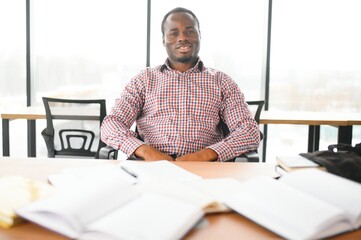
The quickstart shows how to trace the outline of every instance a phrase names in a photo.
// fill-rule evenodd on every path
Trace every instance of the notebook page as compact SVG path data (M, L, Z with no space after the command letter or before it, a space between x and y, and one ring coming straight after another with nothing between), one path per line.
M243 187L239 189L237 195L229 198L225 202L230 208L276 233L288 239L308 239L317 235L320 229L334 222L341 222L336 231L345 231L349 225L341 221L343 214L341 210L335 207L310 196L279 182L273 179L264 177L257 177L243 183ZM323 235L332 235L336 233L332 231Z
M223 203L225 199L228 199L233 196L237 194L239 190L242 186L241 182L233 178L210 178L208 179L203 179L189 183L188 184L193 186L193 187L206 194Z
M171 180L164 181L163 179L152 178L146 181L142 181L135 186L139 192L144 193L156 193L164 195L178 199L198 206L203 209L206 213L217 212L222 212L229 211L229 209L214 197L208 194L201 191L193 186L193 182L183 182Z
M90 225L86 233L79 238L82 239L126 239L157 240L180 239L201 219L203 213L199 207L171 198L157 194L148 194L143 194L143 195L114 211L110 214L96 222Z
M59 189L64 188L66 189L84 181L95 179L100 179L107 178L111 175L118 175L122 178L127 182L132 183L136 183L137 179L131 176L125 172L120 169L117 165L108 165L104 166L81 167L64 169L61 173L49 175L48 180L53 186Z
M353 224L355 229L361 225L361 184L332 174L314 169L310 169L308 170L303 170L292 173L282 177L279 181L308 193L312 195L344 210Z
M102 178L83 181L73 185L75 187L62 188L58 190L56 194L44 200L37 201L22 208L18 209L17 213L24 218L64 235L73 238L83 230L86 225L111 211L121 205L129 201L139 195L134 186L127 182L117 175L113 175L106 178Z
M142 161L137 161L127 160L129 161L124 161L120 163L120 167L123 168L130 173L135 175L139 180L144 179L148 179L153 177L175 180L184 182L188 181L192 181L196 180L201 179L201 177L186 170L170 162L165 160L148 162Z

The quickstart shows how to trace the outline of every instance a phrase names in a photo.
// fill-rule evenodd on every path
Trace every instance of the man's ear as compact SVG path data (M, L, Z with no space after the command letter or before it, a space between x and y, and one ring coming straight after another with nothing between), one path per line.
M162 36L162 41L164 47L165 45L165 40L164 36Z

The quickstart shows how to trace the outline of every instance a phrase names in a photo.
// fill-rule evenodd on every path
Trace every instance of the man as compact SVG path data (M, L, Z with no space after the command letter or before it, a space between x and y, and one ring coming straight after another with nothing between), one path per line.
M226 161L248 151L257 149L260 139L259 128L248 108L243 95L235 82L227 75L219 71L205 67L198 55L200 48L200 28L198 19L190 10L182 8L175 8L165 15L162 24L163 44L166 49L168 56L165 64L152 68L145 69L131 80L126 87L109 114L103 121L101 136L105 143L127 154L146 160L204 161ZM230 134L225 138L218 126L221 119L230 129ZM136 133L129 129L135 121L140 136L143 141L138 139Z

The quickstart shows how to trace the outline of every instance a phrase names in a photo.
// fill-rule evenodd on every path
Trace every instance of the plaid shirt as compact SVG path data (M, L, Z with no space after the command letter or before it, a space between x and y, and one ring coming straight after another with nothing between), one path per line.
M183 73L170 68L167 63L153 68L147 68L134 77L126 86L120 98L116 102L110 113L103 121L101 136L105 143L125 153L129 156L141 145L145 143L150 145L167 154L179 156L198 151L205 148L212 148L218 155L218 161L224 161L235 157L247 151L257 149L260 139L259 128L247 106L244 100L244 96L234 81L224 73L204 66L201 60L193 68ZM226 123L231 133L226 139L217 127L221 119ZM136 120L139 136L145 141L137 140L137 134L129 129Z

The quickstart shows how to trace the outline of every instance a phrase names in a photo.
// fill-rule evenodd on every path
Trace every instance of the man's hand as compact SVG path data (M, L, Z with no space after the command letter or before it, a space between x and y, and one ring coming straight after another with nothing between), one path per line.
M140 146L135 150L134 154L139 158L143 158L146 161L162 160L166 160L173 161L175 160L170 156L162 152L151 146L145 144Z
M181 156L176 158L175 161L216 161L218 158L218 154L213 150L209 148L206 148L194 153L189 154Z

